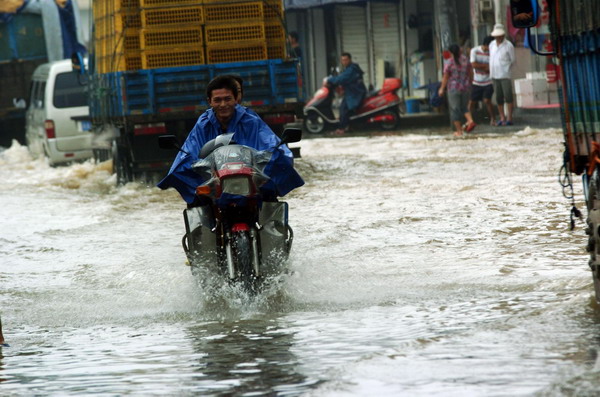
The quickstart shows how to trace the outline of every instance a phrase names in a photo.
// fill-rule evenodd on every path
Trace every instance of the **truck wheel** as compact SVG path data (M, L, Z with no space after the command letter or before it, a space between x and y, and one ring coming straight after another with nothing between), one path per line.
M305 117L304 122L304 126L306 130L310 133L315 134L320 134L324 132L326 126L326 122L323 117L316 113L312 112Z
M596 298L596 301L600 303L600 257L599 253L600 247L600 206L596 203L600 203L599 189L598 170L595 170L590 179L588 187L588 199L587 204L588 212L586 234L588 234L588 244L586 248L590 255L589 264L591 269Z
M120 148L116 141L113 141L112 148L113 170L117 177L117 186L120 186L132 181L133 179L133 175L131 167L129 160L129 156Z

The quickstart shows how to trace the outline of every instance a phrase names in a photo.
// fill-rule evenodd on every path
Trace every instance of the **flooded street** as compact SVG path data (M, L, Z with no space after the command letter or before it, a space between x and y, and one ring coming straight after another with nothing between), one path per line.
M295 163L307 184L287 197L295 239L289 264L292 274L254 301L225 287L203 290L192 276L181 247L183 202L175 191L162 191L135 183L117 188L108 164L80 164L50 169L43 160L32 160L25 148L17 145L0 152L0 312L9 347L0 350L0 393L4 396L39 395L148 395L469 396L590 396L600 394L600 310L593 302L592 276L588 270L583 222L569 232L569 205L556 181L563 147L561 130L526 129L522 132L455 139L433 134L304 139L300 144L303 157ZM582 200L580 180L574 180L578 200Z

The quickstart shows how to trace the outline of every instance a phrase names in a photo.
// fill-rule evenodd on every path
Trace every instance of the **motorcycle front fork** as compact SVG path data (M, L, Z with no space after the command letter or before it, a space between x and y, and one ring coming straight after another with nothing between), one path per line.
M259 248L258 243L258 233L255 228L251 228L250 233L252 264L254 272L255 277L260 277L260 270ZM227 267L229 277L232 281L237 277L237 273L234 260L233 253L231 233L227 231L226 236L226 241L225 248Z

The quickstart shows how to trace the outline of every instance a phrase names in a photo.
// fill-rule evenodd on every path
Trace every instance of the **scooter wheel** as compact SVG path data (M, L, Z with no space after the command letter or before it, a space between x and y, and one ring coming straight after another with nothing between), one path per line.
M390 120L385 120L387 121L382 122L381 127L385 130L391 130L395 129L398 125L399 121L399 116L398 112L390 110L383 112L382 115L387 116L391 116Z
M304 120L304 127L309 133L316 134L320 134L324 132L326 125L324 118L318 115L313 113L308 115Z

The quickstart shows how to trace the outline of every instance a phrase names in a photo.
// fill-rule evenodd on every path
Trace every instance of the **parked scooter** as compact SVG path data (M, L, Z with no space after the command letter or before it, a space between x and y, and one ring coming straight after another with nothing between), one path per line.
M259 188L270 180L264 171L273 153L237 144L232 140L233 133L221 135L202 146L199 160L191 168L201 175L206 182L196 188L197 204L184 210L185 234L182 241L183 248L194 273L202 267L211 272L220 274L231 283L238 284L250 295L260 291L265 280L282 273L292 245L293 232L288 222L288 203L281 201L264 201ZM286 129L281 136L281 144L301 141L301 129ZM161 148L172 148L178 145L173 135L158 137Z
M400 99L398 95L398 91L402 85L401 79L395 78L386 78L380 90L368 93L357 110L350 118L351 125L359 122L378 125L385 130L391 130L397 127L399 120L399 109ZM333 112L332 105L335 95L334 87L327 83L326 78L323 85L308 102L304 108L304 127L311 133L318 134L324 132L326 128L333 127L339 123Z

